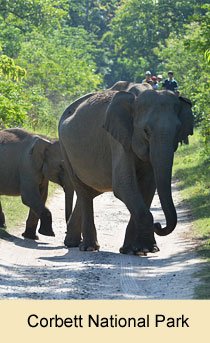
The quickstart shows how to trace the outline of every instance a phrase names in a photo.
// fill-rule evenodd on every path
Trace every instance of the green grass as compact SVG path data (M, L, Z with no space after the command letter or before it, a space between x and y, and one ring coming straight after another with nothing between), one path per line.
M23 223L27 216L28 210L28 208L22 204L21 199L20 197L6 196L1 196L0 198L2 206L3 211L5 215L6 219L7 230L11 231L14 228L18 226Z
M57 125L58 127L58 122L56 122L57 127L43 126L39 126L35 128L31 125L28 124L24 126L24 129L29 132L33 134L42 135L40 136L48 137L50 139L58 139L58 132Z
M190 139L190 145L181 146L175 154L173 173L175 179L178 180L178 184L183 202L190 208L193 218L193 223L194 229L192 233L198 243L198 247L197 249L200 256L207 262L205 267L200 271L198 276L201 278L201 285L196 290L195 298L210 299L210 230L210 158L208 154L204 152L201 137L197 130L194 135Z

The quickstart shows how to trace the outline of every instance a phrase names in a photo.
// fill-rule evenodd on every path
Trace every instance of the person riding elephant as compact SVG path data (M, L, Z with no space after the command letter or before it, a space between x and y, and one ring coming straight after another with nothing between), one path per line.
M104 192L113 191L114 195L124 203L130 212L130 219L127 226L123 245L120 249L121 253L130 253L139 255L159 251L155 240L154 232L161 236L170 234L177 225L177 216L171 193L171 177L174 153L178 147L178 143L184 141L188 136L193 134L193 118L190 100L175 95L169 91L154 91L150 85L140 84L131 84L120 81L108 90L93 94L88 94L69 106L62 115L59 124L59 138L66 170L73 183L77 196L76 204L67 226L67 232L64 243L68 247L79 246L81 250L99 250L93 212L93 198ZM160 223L154 223L150 208L156 189L158 193L166 221L166 226L162 228Z
M0 195L13 196L21 196L22 202L30 208L26 224L26 228L22 235L26 238L37 239L36 230L39 219L40 223L39 233L48 236L54 236L52 225L52 218L51 213L45 205L47 197L49 180L62 186L65 192L66 210L66 219L70 216L72 207L73 193L73 186L66 173L64 168L64 164L61 155L60 145L58 141L51 142L41 136L29 133L23 129L15 128L0 131ZM4 213L0 202L0 227L5 228L6 226Z

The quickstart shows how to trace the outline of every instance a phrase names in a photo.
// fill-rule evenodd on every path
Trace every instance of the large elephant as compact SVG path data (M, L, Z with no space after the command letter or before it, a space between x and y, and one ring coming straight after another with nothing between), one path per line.
M120 250L121 253L145 254L149 252L155 252L159 250L155 242L154 232L159 235L169 235L177 225L177 216L171 193L171 177L174 153L178 146L179 142L185 141L188 136L193 134L193 117L191 109L191 102L168 91L155 91L146 85L132 84L119 82L110 89L101 93L91 94L79 99L66 110L60 120L59 127L59 138L66 168L73 183L77 194L77 200L76 205L68 223L65 245L70 247L79 245L81 250L95 250L99 249L93 215L93 198L104 192L113 191L115 196L124 202L131 215L126 231L124 243ZM159 223L154 223L150 208L156 187L158 192L161 204L166 220L166 227L162 228ZM68 111L71 107L74 111Z
M37 239L36 232L38 221L40 218L40 224L39 233L48 236L54 236L52 225L52 217L50 211L45 205L47 197L49 180L58 184L64 188L66 201L66 219L70 216L72 206L73 194L73 186L70 181L66 176L63 160L62 161L60 146L58 141L50 142L49 140L37 135L31 134L22 129L15 128L0 131L0 195L16 196L20 195L23 203L30 208L29 214L26 223L26 228L23 236L27 238ZM6 227L5 218L0 202L0 227Z

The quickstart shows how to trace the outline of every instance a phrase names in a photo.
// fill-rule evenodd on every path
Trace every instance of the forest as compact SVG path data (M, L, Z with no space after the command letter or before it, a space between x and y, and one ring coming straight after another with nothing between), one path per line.
M199 126L206 150L209 142L210 133L209 110L210 36L210 0L202 0L94 0L0 0L0 128L19 126L29 127L35 130L45 127L46 131L50 133L56 132L58 119L67 105L76 98L90 91L103 89L109 87L118 80L125 80L141 82L146 70L150 70L154 75L161 74L166 78L168 69L173 70L175 77L179 84L180 93L192 100L196 125Z

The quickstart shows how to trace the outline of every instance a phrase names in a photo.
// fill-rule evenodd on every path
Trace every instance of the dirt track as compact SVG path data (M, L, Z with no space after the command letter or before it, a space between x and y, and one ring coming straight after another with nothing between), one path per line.
M166 237L157 237L157 242L161 252L154 254L150 254L146 257L123 255L118 252L123 242L126 225L129 217L126 207L110 193L104 194L94 200L95 214L95 219L98 235L98 240L101 247L99 252L80 252L78 248L66 249L63 244L65 233L64 210L64 194L59 189L49 203L54 219L53 227L56 234L56 238L50 238L39 235L40 240L35 242L21 237L21 234L24 230L24 226L17 228L10 234L1 230L0 235L0 299L136 299L189 299L193 297L195 287L199 281L194 274L200 268L202 261L196 256L194 244L189 237L189 233L192 224L190 215L187 210L183 208L182 203L179 199L177 190L173 186L173 194L178 214L179 224L174 232ZM163 222L163 215L156 195L152 207L152 211L156 221Z

